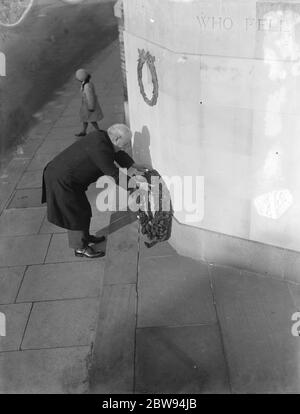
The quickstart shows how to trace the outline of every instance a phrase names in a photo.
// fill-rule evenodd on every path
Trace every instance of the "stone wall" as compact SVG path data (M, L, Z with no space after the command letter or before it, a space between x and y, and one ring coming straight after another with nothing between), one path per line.
M298 251L300 250L300 191L299 181L300 171L300 146L299 142L300 122L300 5L298 1L218 0L124 0L125 26L125 43L130 122L135 134L134 141L135 157L141 161L150 162L163 174L169 176L204 176L204 209L191 221L183 211L176 212L176 218L180 223L215 232ZM139 50L145 49L155 58L155 66L158 78L159 94L157 104L152 106L147 105L140 92L137 75L137 62L139 58ZM144 65L143 74L143 83L146 95L151 98L153 86L151 72Z

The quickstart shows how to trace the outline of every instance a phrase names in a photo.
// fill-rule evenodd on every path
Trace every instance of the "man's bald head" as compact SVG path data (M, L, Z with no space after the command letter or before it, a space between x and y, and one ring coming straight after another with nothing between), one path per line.
M131 143L132 133L130 129L124 124L115 124L108 128L107 132L110 138L112 143L116 149L120 149L124 148Z

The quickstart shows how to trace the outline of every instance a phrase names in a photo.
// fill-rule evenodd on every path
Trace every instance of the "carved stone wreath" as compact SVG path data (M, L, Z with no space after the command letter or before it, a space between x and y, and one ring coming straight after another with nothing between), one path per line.
M143 49L138 49L139 55L137 70L138 80L141 94L145 102L150 106L156 105L158 98L158 90L159 90L157 74L156 69L154 63L156 58L147 52ZM146 63L150 71L152 79L153 87L152 97L150 100L146 95L143 82L143 67L145 63Z

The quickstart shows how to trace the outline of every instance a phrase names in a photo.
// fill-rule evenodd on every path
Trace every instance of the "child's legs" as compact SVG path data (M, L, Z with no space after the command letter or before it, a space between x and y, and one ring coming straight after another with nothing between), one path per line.
M99 131L100 129L97 122L91 122L91 123L96 130Z
M76 135L74 136L81 137L86 135L88 126L88 122L83 122L83 128L81 132L77 134L74 134Z

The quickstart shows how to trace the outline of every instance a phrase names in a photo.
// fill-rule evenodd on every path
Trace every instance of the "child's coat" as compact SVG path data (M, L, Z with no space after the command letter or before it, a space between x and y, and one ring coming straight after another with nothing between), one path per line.
M80 111L80 118L82 122L97 122L103 119L103 113L98 100L93 83L91 82L87 82L81 87L82 101ZM94 110L94 112L90 112L89 110Z

